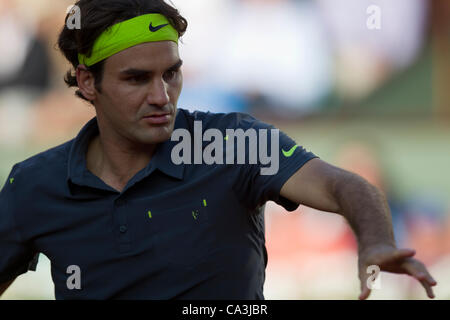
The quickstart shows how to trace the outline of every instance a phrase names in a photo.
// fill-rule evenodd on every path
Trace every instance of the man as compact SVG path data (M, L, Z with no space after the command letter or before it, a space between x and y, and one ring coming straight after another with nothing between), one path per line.
M76 138L15 165L0 195L0 281L4 290L19 275L36 266L36 253L41 252L51 260L56 299L262 299L267 255L264 240L264 203L272 199L292 212L300 204L344 215L356 233L359 247L359 274L361 281L361 299L366 299L371 291L366 284L368 266L375 265L386 271L409 274L421 282L429 297L433 297L432 286L436 284L422 263L412 258L414 251L396 248L388 208L384 198L377 189L358 176L330 165L296 144L293 140L268 125L242 113L216 114L197 112L191 113L176 106L182 85L181 62L178 52L178 38L186 31L187 23L177 11L162 1L82 0L76 4L81 8L81 30L62 29L58 45L76 70L76 75L67 74L66 83L79 88L77 95L91 102L95 108L97 116L86 124ZM228 144L232 139L229 129L271 131L268 147L261 136L256 142L261 162L235 163L242 155L241 146ZM196 139L200 126L211 136L223 137L227 162L196 159L200 155L208 155L209 144ZM194 136L195 143L177 154L179 146L173 136L182 137ZM273 172L268 172L266 159L262 156L269 146L275 163ZM246 158L253 158L256 147L249 142ZM194 164L178 163L177 155L189 160L194 155ZM215 148L215 160L222 150Z

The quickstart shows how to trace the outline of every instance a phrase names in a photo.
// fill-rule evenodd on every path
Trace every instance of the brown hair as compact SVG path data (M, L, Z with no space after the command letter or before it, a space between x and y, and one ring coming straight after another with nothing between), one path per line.
M67 26L67 20L71 17L69 12L65 18L66 23L59 35L57 45L66 58L73 66L66 74L64 80L69 87L78 87L75 70L79 64L78 59L78 53L90 55L95 41L106 29L117 23L142 15L152 13L158 13L164 15L170 22L173 27L177 30L180 38L184 34L187 28L187 20L179 14L178 10L161 0L79 0L74 4L80 8L81 14L81 29L69 29ZM87 68L94 76L96 89L101 93L101 84L103 73L104 60L103 60ZM78 89L75 94L82 99L87 100Z

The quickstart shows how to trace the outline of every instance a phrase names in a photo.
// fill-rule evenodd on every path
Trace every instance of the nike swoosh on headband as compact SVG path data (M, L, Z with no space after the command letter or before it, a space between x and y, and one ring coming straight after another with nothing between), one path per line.
M160 26L153 27L152 22L151 22L149 26L149 30L152 32L155 32L168 25L169 24L158 25Z
M177 30L171 25L169 20L164 16L160 14L146 14L124 21L120 22L108 28L96 39L89 55L78 53L79 64L83 64L89 67L119 52L142 43L164 41L172 41L178 44L179 35Z

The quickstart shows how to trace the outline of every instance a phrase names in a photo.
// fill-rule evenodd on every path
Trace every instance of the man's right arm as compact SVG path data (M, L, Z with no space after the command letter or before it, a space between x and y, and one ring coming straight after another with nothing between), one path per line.
M14 279L10 281L5 283L0 284L0 297L2 296L5 291L9 288L14 281L16 279Z

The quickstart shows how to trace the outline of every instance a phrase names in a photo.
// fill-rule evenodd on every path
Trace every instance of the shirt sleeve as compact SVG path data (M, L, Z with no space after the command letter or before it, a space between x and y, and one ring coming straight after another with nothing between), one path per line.
M14 196L16 192L14 189L15 176L17 165L15 165L12 170L4 186L0 192L0 283L4 283L14 279L18 276L30 270L35 271L38 261L38 253L33 250L31 244L23 241L19 230L16 225L15 216L17 213L15 209L16 201Z
M281 189L285 182L306 163L311 160L319 157L296 143L296 142L283 132L272 125L262 122L247 114L241 113L237 113L237 126L245 131L253 127L258 133L260 129L267 129L267 137L258 135L258 142L257 146L250 146L247 148L246 161L248 161L250 153L255 153L259 155L256 164L247 164L238 166L240 172L234 184L234 188L241 200L245 202L248 207L255 208L262 206L269 200L273 201L282 206L288 211L293 211L298 208L298 204L280 195ZM270 154L271 164L267 165L267 159L263 162L261 161L260 150L264 139L267 141L266 154ZM271 154L273 148L275 154ZM266 170L271 166L271 170Z

